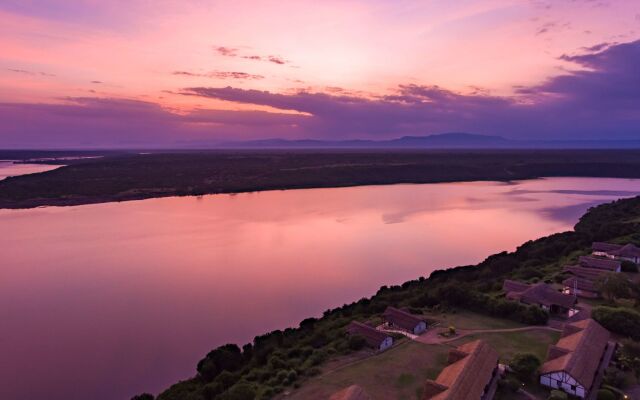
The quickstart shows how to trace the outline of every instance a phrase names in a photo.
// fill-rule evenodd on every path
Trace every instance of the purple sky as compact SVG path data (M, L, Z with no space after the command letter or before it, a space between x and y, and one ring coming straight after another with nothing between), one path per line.
M152 11L140 0L104 2L47 0L43 2L8 1L0 2L0 45L7 49L0 58L0 148L57 147L140 147L203 146L225 141L266 138L379 139L457 131L504 136L515 139L640 139L640 3L609 1L462 1L454 6L437 1L427 6L415 1L386 2L330 1L320 6L311 2L254 2L160 1ZM212 27L206 17L221 17L220 27ZM263 19L273 17L272 25Z

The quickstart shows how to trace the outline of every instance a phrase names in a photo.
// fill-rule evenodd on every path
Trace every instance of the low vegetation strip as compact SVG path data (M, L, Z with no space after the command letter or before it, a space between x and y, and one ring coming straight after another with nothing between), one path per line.
M103 158L75 161L70 165L49 172L15 177L0 181L0 208L27 208L48 205L64 206L161 197L245 192L282 189L316 188L405 183L425 183L488 180L502 181L550 176L576 176L640 178L640 150L617 151L563 150L495 150L367 151L232 151L137 154L104 154Z
M346 336L345 328L352 320L367 322L375 326L381 322L381 315L388 306L409 309L412 313L432 316L446 314L451 315L462 309L460 321L472 322L468 309L491 317L487 321L503 318L514 320L517 325L524 320L543 324L547 317L546 313L518 307L503 297L502 286L503 279L515 279L524 281L557 283L566 278L561 266L567 261L589 253L593 241L640 244L640 196L595 207L580 219L574 231L557 234L525 243L514 252L495 254L476 266L466 266L433 272L430 277L407 282L399 286L382 287L374 296L325 312L321 318L310 318L301 322L298 327L275 331L255 338L253 342L240 347L233 344L222 346L210 352L198 363L195 376L172 386L158 396L158 400L271 399L286 391L295 393L309 390L306 385L316 385L315 377L322 374L328 360L334 360L361 352L364 344L354 336ZM632 341L633 329L624 317L639 307L640 298L635 291L613 294L609 306L615 310L594 311L594 317L612 331L629 338L622 348L624 352L620 355L621 365L640 376L640 343ZM478 333L487 340L494 341L497 349L502 349L502 357L507 358L524 350L542 360L543 346L552 341L558 333L549 329L527 332ZM421 374L409 373L413 376L398 376L393 378L405 385L423 378ZM350 375L328 384L327 390L336 388L340 385L360 382L346 382L357 375ZM393 389L393 381L380 378L380 382ZM619 373L614 371L607 382L614 382ZM632 296L627 300L618 302L615 296ZM516 382L512 386L516 391L520 385ZM393 347L388 357L395 355ZM400 395L393 393L389 398ZM337 373L328 375L343 376Z

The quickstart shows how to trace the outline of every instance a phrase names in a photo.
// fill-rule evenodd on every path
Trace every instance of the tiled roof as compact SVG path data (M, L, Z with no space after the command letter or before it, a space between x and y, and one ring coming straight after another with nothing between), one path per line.
M569 308L574 307L576 300L573 296L560 293L551 286L545 283L540 283L532 285L528 285L523 283L507 280L504 281L503 288L512 288L517 290L507 292L507 298L516 299L529 304L539 304L547 306L557 305L562 307Z
M599 289L597 285L594 281L587 279L576 277L571 277L566 279L562 282L564 286L572 288L576 287L577 282L577 289L579 290L597 293Z
M599 258L587 256L580 256L579 259L579 264L584 267L590 268L601 269L611 271L616 271L620 266L620 261L612 260L604 258Z
M616 256L625 257L631 258L640 257L640 248L632 244L628 244L615 251L611 251L609 254Z
M388 321L401 328L411 331L421 322L425 320L417 316L411 314L405 311L389 306L382 315Z
M530 285L525 283L506 279L508 280L504 280L503 285L503 290L506 292L514 292L519 293L524 291L530 287Z
M389 335L383 332L379 331L374 328L370 326L356 321L352 321L346 328L348 333L352 335L358 335L363 337L367 342L370 346L378 348L382 343Z
M565 325L563 333L557 344L549 348L547 361L540 367L540 373L544 374L563 371L569 374L588 390L590 390L603 353L605 349L610 336L608 331L592 319L586 319L581 321Z
M578 277L595 281L607 273L607 271L605 270L590 268L583 267L578 265L574 265L570 266L565 266L563 271L568 272Z
M631 243L626 245L622 245L600 242L594 242L592 245L592 251L603 252L616 256L627 257L640 257L640 248Z
M598 252L607 252L620 249L622 246L617 244L613 244L604 242L593 242L592 245L592 250Z
M423 400L475 400L480 399L485 387L490 381L498 362L498 353L484 341L477 340L458 347L454 352L453 363L444 368L435 381L429 380L425 384Z

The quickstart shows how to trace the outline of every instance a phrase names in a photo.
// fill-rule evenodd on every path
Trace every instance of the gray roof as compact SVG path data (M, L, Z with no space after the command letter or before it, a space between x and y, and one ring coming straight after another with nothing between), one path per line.
M513 299L519 300L525 303L532 304L538 304L548 306L556 305L567 308L571 308L575 305L576 299L572 296L561 293L553 288L552 286L545 283L540 283L529 285L519 282L506 280L503 285L503 289L512 288L516 290L507 291L507 297Z
M579 259L579 264L584 267L590 268L601 269L611 271L615 271L620 268L621 262L604 258L599 258L587 256L580 256Z

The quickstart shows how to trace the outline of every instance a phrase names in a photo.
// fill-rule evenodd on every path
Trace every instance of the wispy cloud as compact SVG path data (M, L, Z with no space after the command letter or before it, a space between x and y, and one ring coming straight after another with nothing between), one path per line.
M213 87L202 86L185 88L180 93L184 95L228 101L248 105L266 106L282 112L245 111L196 109L186 113L175 114L153 102L98 98L67 98L64 104L34 104L0 103L0 145L18 145L24 141L63 144L92 142L97 145L132 139L142 143L170 144L181 138L203 140L278 137L341 139L362 137L381 138L455 131L501 135L512 138L563 139L637 139L640 128L640 79L637 68L640 63L640 41L605 46L599 51L589 51L576 55L564 55L563 59L580 67L551 78L541 84L519 88L517 96L496 96L489 92L461 93L434 85L400 84L390 93L377 95L352 93L333 86L320 92L305 90L279 93L271 91L243 89L229 86Z
M243 59L255 61L261 61L268 62L280 65L291 63L282 57L277 55L267 55L245 54L241 54L241 48L222 46L214 46L215 52L220 55L226 57L237 57Z
M13 72L28 75L35 76L39 76L54 77L57 75L49 73L45 72L37 72L23 69L9 68L6 70Z
M171 74L176 75L192 77L200 77L220 79L227 79L250 80L257 80L264 79L264 75L245 73L247 72L227 71L212 71L204 73L191 72L187 71L175 71Z

